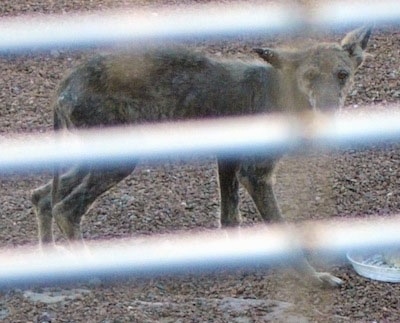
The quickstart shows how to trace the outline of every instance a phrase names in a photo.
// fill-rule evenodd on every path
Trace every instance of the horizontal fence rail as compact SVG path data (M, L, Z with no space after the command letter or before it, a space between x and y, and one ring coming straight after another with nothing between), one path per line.
M30 137L20 136L9 138L5 137L0 140L0 173L27 170L42 170L58 164L66 165L85 162L100 166L111 166L115 163L126 163L135 162L139 159L154 160L176 157L204 157L216 154L228 157L237 156L279 154L289 151L300 152L319 147L341 148L353 145L374 145L385 140L400 140L400 110L395 111L388 106L387 110L393 113L356 112L333 116L329 118L323 115L307 115L296 119L277 115L267 115L196 121L184 121L173 123L150 124L119 128L105 128L98 130L75 131L74 134L40 135Z
M175 10L164 8L144 10L140 9L119 11L110 11L85 14L79 14L6 18L0 18L0 53L18 52L23 50L42 49L58 47L82 47L96 45L110 45L121 42L133 43L139 41L153 39L161 40L180 39L192 39L196 36L228 36L246 32L263 34L287 30L291 31L310 26L333 26L339 28L348 24L383 23L381 22L400 23L400 8L398 0L385 1L362 1L320 2L317 7L307 8L293 5L288 6L272 4L254 4L200 5L193 7L181 7Z
M63 250L47 250L43 253L27 248L0 251L0 288L21 287L33 284L59 284L96 278L105 279L119 279L129 277L145 277L157 275L192 273L210 271L221 269L228 270L240 268L251 269L272 266L283 266L293 264L301 257L300 249L317 252L320 257L324 255L335 256L343 256L349 250L364 252L400 244L398 229L400 225L400 219L392 218L383 220L354 221L348 220L341 222L310 222L297 227L278 225L252 227L233 230L218 230L197 233L168 235L119 241L89 242L89 248L73 253Z

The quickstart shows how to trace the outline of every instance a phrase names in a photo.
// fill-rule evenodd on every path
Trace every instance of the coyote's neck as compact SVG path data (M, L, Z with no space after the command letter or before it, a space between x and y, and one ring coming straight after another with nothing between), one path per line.
M296 80L295 73L292 71L287 71L277 71L278 75L277 97L277 105L280 112L294 113L295 114L302 111L311 111L313 107L306 94L300 91L299 87Z

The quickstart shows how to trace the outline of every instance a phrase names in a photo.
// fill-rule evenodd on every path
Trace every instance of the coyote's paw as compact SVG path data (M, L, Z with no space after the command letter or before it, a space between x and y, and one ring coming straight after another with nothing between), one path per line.
M325 287L338 287L344 283L343 280L327 272L316 272L314 277L317 284L321 285Z
M38 253L44 256L65 257L90 257L91 255L90 251L86 245L83 241L78 241L65 245L58 245L54 243L48 244L43 245L38 248Z

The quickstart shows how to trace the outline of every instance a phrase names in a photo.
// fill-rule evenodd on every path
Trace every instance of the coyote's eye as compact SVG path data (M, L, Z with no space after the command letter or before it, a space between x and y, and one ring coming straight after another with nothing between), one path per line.
M340 83L345 83L348 77L349 77L349 73L348 72L344 70L339 70L337 74L337 78L342 82Z

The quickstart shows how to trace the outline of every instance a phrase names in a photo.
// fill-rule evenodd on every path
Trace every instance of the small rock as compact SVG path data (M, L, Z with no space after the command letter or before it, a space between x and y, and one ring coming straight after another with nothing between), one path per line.
M36 323L51 323L52 321L52 314L51 316L48 312L44 312L38 316L36 321L38 322Z

